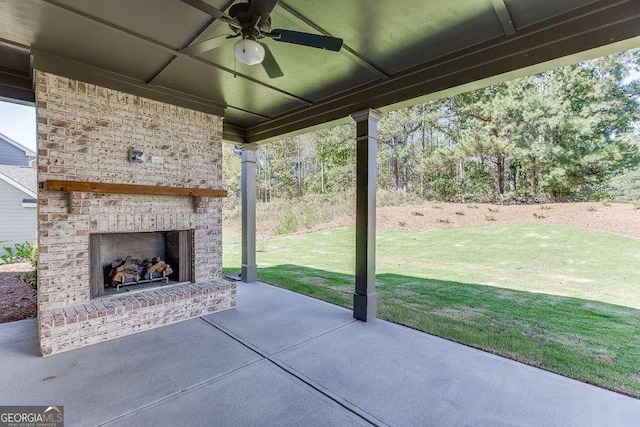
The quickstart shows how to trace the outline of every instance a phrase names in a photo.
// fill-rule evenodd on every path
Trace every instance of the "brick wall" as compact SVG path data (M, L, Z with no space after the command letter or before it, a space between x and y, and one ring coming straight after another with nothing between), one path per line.
M35 84L38 142L38 181L53 179L76 181L206 188L223 188L221 160L222 118L35 70ZM211 282L221 279L221 243L222 199L202 199L195 205L192 197L184 197L50 192L38 190L39 257L38 276L38 296L39 312L47 316L54 310L90 302L89 271L89 233L157 231L194 229L194 282ZM147 161L143 165L129 162L128 153L131 148L144 151Z

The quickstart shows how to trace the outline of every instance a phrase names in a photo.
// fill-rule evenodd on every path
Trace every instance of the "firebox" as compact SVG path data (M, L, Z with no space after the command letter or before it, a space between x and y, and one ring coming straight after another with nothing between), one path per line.
M89 250L91 298L127 292L192 281L193 275L193 230L122 233L101 233L91 234L89 240L90 250Z

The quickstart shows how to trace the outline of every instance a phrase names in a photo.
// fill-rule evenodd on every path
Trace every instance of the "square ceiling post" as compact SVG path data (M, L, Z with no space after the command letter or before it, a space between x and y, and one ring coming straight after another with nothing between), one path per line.
M256 246L256 146L250 146L243 149L241 155L241 186L242 220L242 254L241 277L242 281L246 283L251 283L257 281Z
M375 320L377 313L377 294L375 290L376 201L377 173L376 155L377 151L377 124L382 114L375 110L369 109L352 115L352 118L356 121L357 135L356 206L356 258L355 289L353 307L353 315L356 319L366 321Z

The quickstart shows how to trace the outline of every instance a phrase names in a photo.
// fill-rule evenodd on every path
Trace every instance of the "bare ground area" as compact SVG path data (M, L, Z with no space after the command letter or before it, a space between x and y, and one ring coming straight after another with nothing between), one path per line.
M630 204L585 202L587 203L564 203L540 205L502 205L478 204L436 203L427 205L386 207L379 209L378 218L378 227L414 230L427 230L437 228L448 228L469 227L498 224L533 223L545 222L559 224L571 225L640 238L640 208Z
M37 313L36 296L32 288L22 283L17 282L15 279L16 273L29 271L33 267L28 263L0 265L0 323L36 317Z
M470 203L449 203L431 202L419 205L386 206L377 208L377 227L390 229L423 231L427 230L523 223L549 223L570 225L640 238L640 206L622 203L603 203L597 202L513 205L505 205ZM355 225L355 212L351 215L347 215L310 227L298 226L297 233L323 230L338 227ZM258 240L268 239L274 236L279 224L278 218L257 221L257 230ZM225 220L225 232L235 239L240 237L241 226L239 220Z
M539 205L510 205L447 203L431 203L420 205L410 205L379 207L377 211L377 227L382 228L419 231L446 228L471 227L504 224L549 222L550 223L571 225L640 238L640 208L631 204L587 202L583 203L563 203ZM335 220L329 223L318 225L314 230L353 225L355 221L354 215Z

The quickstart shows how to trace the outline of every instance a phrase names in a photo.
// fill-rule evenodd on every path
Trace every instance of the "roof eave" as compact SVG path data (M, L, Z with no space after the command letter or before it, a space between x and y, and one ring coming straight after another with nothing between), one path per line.
M32 191L9 177L2 173L0 173L0 179L6 182L14 187L19 190L28 195L33 199L37 199L37 193Z

